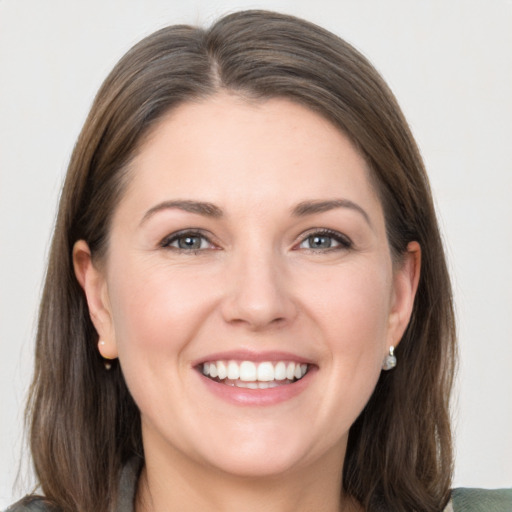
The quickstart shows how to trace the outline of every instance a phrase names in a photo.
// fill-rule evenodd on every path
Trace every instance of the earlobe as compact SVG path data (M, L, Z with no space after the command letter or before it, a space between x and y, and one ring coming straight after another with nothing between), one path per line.
M112 344L108 345L104 340L99 340L97 346L98 350L104 361L104 365L107 370L111 370L111 363L110 361L117 358L117 352L116 348L112 346Z
M414 241L408 244L407 249L399 268L395 270L394 276L393 295L393 302L390 317L390 324L388 345L387 350L391 346L397 347L409 323L413 308L415 298L418 287L421 268L421 248L418 242Z
M74 244L73 251L73 262L75 274L78 281L84 291L89 309L89 313L102 344L97 347L103 357L109 359L115 359L117 356L117 348L116 344L111 310L105 276L93 263L90 249L87 243L83 240L79 240Z

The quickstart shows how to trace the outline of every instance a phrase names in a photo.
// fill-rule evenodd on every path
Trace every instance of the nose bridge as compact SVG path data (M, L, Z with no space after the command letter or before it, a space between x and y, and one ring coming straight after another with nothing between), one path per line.
M253 236L250 241L235 249L232 254L229 272L230 276L228 290L223 309L225 319L230 322L244 323L254 329L260 329L271 324L283 323L294 316L295 309L289 286L284 257L272 244L269 240L264 241L258 240L258 236Z

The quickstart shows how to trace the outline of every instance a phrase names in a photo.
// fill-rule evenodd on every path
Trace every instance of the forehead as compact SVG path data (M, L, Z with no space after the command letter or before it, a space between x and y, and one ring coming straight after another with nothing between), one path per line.
M131 166L127 196L138 196L139 201L149 203L176 198L202 200L226 204L239 202L270 207L269 198L279 197L281 203L291 207L297 202L331 196L352 195L347 199L378 201L369 177L370 173L364 159L343 132L317 113L297 103L282 98L251 102L238 96L224 93L200 101L184 103L171 111L155 126L142 145Z

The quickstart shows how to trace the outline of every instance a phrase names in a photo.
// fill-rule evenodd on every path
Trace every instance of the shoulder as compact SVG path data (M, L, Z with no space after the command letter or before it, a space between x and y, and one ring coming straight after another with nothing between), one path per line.
M118 491L116 512L133 512L133 504L138 478L143 465L143 459L133 456L123 468L121 472ZM28 495L5 510L4 512L62 512L62 509L51 502L43 496Z
M498 489L494 490L470 488L459 488L452 491L453 512L508 512L512 511L512 489Z
M35 496L26 496L26 497L12 505L4 512L59 512L59 509L53 505L47 500L41 497Z

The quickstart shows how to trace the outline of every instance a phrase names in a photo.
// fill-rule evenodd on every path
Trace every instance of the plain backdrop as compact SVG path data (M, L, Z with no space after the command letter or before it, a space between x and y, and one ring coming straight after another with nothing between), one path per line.
M139 39L164 25L179 23L207 25L220 15L242 8L266 8L306 17L345 38L370 58L394 90L421 148L430 175L453 277L460 339L461 360L453 412L456 440L455 486L512 486L512 2L508 0L417 0L295 0L283 1L141 0L0 0L0 509L29 489L30 473L22 438L22 415L25 396L30 379L37 306L59 191L72 148L97 88L118 58ZM19 487L13 487L21 458L25 460Z

